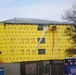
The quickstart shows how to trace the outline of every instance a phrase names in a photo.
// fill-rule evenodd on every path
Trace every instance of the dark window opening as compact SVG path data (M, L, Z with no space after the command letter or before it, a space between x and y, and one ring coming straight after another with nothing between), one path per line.
M70 29L71 28L67 28L68 32Z
M40 43L45 43L45 38L42 38L42 39ZM38 43L39 41L41 38L38 38Z
M46 52L46 50L44 49L38 49L38 54L45 54Z
M76 25L75 27L75 33L76 31Z
M43 25L38 25L38 26L37 30L42 31L43 29Z
M0 55L2 53L0 50Z
M40 24L37 26L44 26L44 24Z

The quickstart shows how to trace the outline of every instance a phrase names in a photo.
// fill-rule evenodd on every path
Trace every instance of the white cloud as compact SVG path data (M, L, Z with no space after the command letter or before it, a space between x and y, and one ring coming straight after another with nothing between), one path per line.
M51 2L52 1L48 2L44 2L40 4L36 4L28 6L23 6L25 7L21 6L23 7L16 7L5 9L0 10L0 14L1 12L0 17L1 17L0 20L3 20L15 17L28 18L38 18L43 19L56 20L57 22L57 20L61 21L61 14L63 14L63 11L69 8L71 8L72 4L73 4L74 0L59 0L55 1Z

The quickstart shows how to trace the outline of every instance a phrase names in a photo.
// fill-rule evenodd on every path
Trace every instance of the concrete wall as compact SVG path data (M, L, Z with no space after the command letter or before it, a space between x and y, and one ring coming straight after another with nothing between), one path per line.
M20 75L20 63L12 63L10 64L0 64L0 68L4 68L4 75Z

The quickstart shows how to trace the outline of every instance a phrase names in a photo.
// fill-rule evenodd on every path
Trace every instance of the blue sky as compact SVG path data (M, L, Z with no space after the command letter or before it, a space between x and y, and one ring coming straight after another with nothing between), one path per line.
M34 18L43 19L52 20L59 21L63 21L61 18L61 16L64 12L65 10L70 9L74 2L76 2L75 0L0 0L0 21L7 20L13 18L17 18L15 17L20 18Z

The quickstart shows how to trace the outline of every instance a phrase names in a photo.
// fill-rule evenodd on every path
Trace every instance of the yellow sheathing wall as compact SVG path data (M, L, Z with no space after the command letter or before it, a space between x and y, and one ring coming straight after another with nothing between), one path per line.
M0 62L3 61L4 55L3 57L2 52L4 52L4 24L2 23L0 23Z
M0 24L0 52L1 50L0 59L1 62L6 62L4 63L8 62L11 63L9 62L14 62L29 61L45 60L58 59L64 59L66 56L65 50L70 47L72 46L72 40L68 40L70 37L66 35L65 31L67 27L72 27L74 26L66 25L54 25L56 26L56 30L54 31L55 32L51 31L53 25L50 25L49 28L44 37L45 39L45 43L41 44L39 44L38 48L34 51L33 51L36 46L38 42L38 38L42 38L41 37L43 34L45 30L44 31L44 26L42 31L41 31L37 29L38 25L34 25L18 24L6 24L6 26L5 26L2 24ZM38 49L43 49L47 50L45 52L45 54L38 54ZM54 48L53 45L53 41L54 43Z

